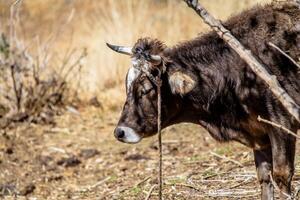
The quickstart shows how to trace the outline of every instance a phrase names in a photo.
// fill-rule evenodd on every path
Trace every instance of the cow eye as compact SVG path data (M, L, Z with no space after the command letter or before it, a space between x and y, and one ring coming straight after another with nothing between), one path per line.
M154 69L154 71L153 69L151 73L152 75L152 76L156 77L157 75L158 77L159 73L158 69Z

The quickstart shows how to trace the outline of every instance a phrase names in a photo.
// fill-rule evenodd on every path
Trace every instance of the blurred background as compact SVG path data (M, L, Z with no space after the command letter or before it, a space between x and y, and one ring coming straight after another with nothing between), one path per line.
M112 134L126 97L124 80L130 64L130 58L112 51L106 47L105 42L119 45L132 46L139 37L151 37L159 39L169 46L194 38L210 30L194 12L181 0L0 0L0 198L25 196L34 199L145 199L146 194L156 182L157 162L157 148L156 137L149 138L136 145L129 145L117 142ZM181 124L164 129L164 179L166 184L164 190L165 199L258 199L260 194L251 150L237 143L220 144L213 140L204 129L199 126L188 124ZM267 4L272 0L201 0L202 4L217 18L224 20L254 6ZM300 185L300 167L296 168L296 173L293 183L295 188ZM296 166L300 166L300 156L296 156ZM157 191L153 190L153 199L157 198Z
M91 0L24 0L19 2L15 9L19 11L15 15L16 27L18 38L25 47L29 49L31 55L36 59L38 53L40 58L47 51L47 61L53 67L59 68L66 56L70 56L68 63L79 58L81 51L86 50L87 55L80 59L82 69L79 76L72 76L68 81L80 91L80 98L87 99L97 96L105 102L108 97L112 107L120 100L124 100L124 78L130 64L129 57L115 54L106 47L105 42L123 45L133 45L138 38L147 36L157 38L163 41L169 46L193 38L209 29L194 12L186 7L185 3L179 0L103 0L99 1ZM202 0L203 5L217 18L224 19L258 3L263 4L271 1L269 0ZM10 7L14 1L10 0L0 0L0 17L1 23L0 32L9 33ZM79 89L77 82L74 78L81 78Z

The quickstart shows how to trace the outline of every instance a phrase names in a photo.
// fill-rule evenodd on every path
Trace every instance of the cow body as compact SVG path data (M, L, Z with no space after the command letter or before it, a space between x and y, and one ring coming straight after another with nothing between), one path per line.
M297 121L292 119L290 115L265 84L235 52L214 32L210 32L193 40L182 43L173 47L166 47L160 41L147 38L140 39L132 49L133 64L138 60L144 60L154 77L156 68L162 70L162 65L165 70L160 77L162 81L162 126L166 127L181 122L187 122L199 124L206 128L212 137L221 142L232 141L237 141L253 149L258 174L258 178L262 188L262 199L271 199L273 195L273 189L269 174L273 174L274 179L285 196L291 192L291 182L294 170L295 138L278 129L266 124L257 121L258 116L280 124L294 132L300 129L300 125ZM300 10L296 7L287 5L277 9L269 5L264 7L256 7L228 20L224 25L246 48L251 50L258 60L266 66L269 73L276 76L280 84L295 101L300 106L300 69L286 57L268 44L270 42L278 46L297 62L300 57ZM119 141L136 143L145 137L153 135L157 130L157 98L156 87L147 75L132 68L127 75L127 99L118 126L114 132ZM162 62L154 64L146 58L153 54L161 56Z
M215 33L211 32L206 35L185 43L179 45L174 48L168 49L167 56L172 61L167 68L171 74L174 71L182 71L192 76L197 82L197 86L188 94L181 99L181 106L190 114L180 115L182 121L200 123L206 127L214 138L220 141L237 140L253 148L258 148L267 141L268 135L272 127L259 123L257 119L258 114L262 117L281 124L295 132L300 125L295 122L291 121L291 117L276 98L272 94L263 81L259 79L246 63ZM300 10L289 11L294 14L290 14L284 10L274 10L270 7L258 8L247 11L240 15L231 19L224 24L232 33L246 48L251 50L258 60L263 63L271 74L276 76L280 84L295 101L300 106L300 74L299 69L287 58L276 50L268 45L268 42L272 42L290 55L295 60L300 59Z

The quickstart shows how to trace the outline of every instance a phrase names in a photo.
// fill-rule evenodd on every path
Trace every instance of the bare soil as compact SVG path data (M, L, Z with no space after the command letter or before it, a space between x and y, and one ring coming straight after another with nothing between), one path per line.
M156 137L146 139L139 144L133 145L123 144L116 141L112 133L119 114L115 112L103 114L101 110L93 107L80 108L78 113L70 111L55 119L56 124L44 126L31 124L20 124L13 129L1 132L0 139L0 199L145 199L150 188L157 183L158 155ZM237 143L220 144L212 139L206 131L199 126L187 124L180 124L169 128L164 131L163 142L164 161L163 165L164 185L164 199L259 199L260 188L256 178L256 173L253 160L252 150ZM296 194L300 188L300 155L298 149L296 160L296 170L293 183L294 190ZM155 188L150 199L157 199L157 188Z

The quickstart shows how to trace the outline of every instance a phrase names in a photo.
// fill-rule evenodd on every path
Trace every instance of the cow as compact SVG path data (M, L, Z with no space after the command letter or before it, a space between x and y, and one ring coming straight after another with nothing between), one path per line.
M157 85L153 79L159 78L161 82L161 106L162 128L183 122L194 123L202 126L209 132L212 137L221 142L236 141L253 149L255 165L257 170L257 175L261 188L261 199L274 199L274 189L272 177L281 191L281 197L284 198L286 194L291 194L291 183L294 171L294 163L296 138L273 126L257 121L258 116L282 125L295 133L300 127L300 125L288 112L273 94L263 80L257 76L237 53L233 50L214 32L209 32L192 40L169 47L157 39L147 38L139 38L133 47L129 47L107 44L112 50L131 56L132 67L128 71L126 78L126 90L127 96L120 119L114 133L115 137L121 142L130 143L138 143L144 138L154 135L157 131ZM300 11L297 7L286 4L281 7L276 7L271 4L263 6L257 6L232 17L223 24L247 49L251 50L257 59L266 66L268 73L276 76L280 84L289 95L300 105L300 69L287 57L268 44L272 43L288 54L293 59L297 61L300 57Z

